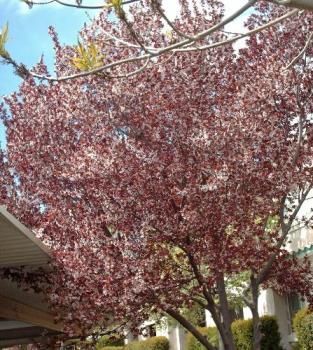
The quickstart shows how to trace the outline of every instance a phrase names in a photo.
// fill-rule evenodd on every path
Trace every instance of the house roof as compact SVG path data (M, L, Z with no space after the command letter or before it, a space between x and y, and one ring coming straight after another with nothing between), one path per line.
M8 279L2 279L0 282L0 347L5 346L10 346L15 344L32 343L35 339L44 341L43 334L48 335L58 334L62 332L63 326L55 323L54 318L50 311L46 300L45 295L35 293L32 291L26 291L20 287L17 283ZM49 250L40 240L36 238L33 232L27 228L13 216L2 206L0 206L0 268L19 267L23 266L28 269L36 269L38 266L44 269L48 269L48 263L51 258Z
M47 264L50 259L50 254L48 249L40 240L35 237L34 233L27 228L6 210L4 206L0 206L0 267L36 266L43 266Z

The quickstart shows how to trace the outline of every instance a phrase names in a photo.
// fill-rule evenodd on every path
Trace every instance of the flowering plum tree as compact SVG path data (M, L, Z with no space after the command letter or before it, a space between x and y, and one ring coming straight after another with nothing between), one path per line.
M299 212L311 189L313 132L312 119L312 49L308 46L305 52L289 70L283 69L306 43L308 32L312 31L312 13L302 14L301 26L291 19L251 36L245 47L236 53L231 46L222 46L213 51L165 53L162 57L151 58L144 70L132 75L141 67L135 61L125 67L66 81L37 82L27 74L18 92L7 98L1 108L1 114L7 128L7 152L1 155L2 201L49 245L54 256L55 271L40 281L40 287L46 289L53 309L69 326L75 324L87 331L104 323L104 312L129 327L137 327L153 312L168 314L182 324L209 350L216 349L181 313L181 308L196 303L209 311L217 327L226 350L234 350L229 302L225 286L227 279L248 271L250 277L243 294L244 301L252 311L254 326L254 349L259 350L261 338L258 310L258 295L261 286L271 286L281 292L298 292L312 302L312 275L308 261L299 261L287 253L285 245L296 221L311 226L311 217L301 218ZM61 46L53 29L51 33L55 46L57 76L77 74L80 65L105 54L108 61L123 60L133 50L127 45L113 45L107 38L107 33L130 35L125 24L111 21L105 8L91 26L82 30L80 47ZM222 17L222 4L218 0L188 4L182 2L182 15L176 24L187 33L218 23ZM141 6L134 5L131 10L135 32L149 30L152 45L170 44L172 37L158 35L164 28L161 20L149 7L143 17ZM284 14L284 9L262 1L247 23L252 28ZM48 71L41 61L33 71L45 75ZM224 40L224 32L213 32L212 41ZM126 71L127 79L115 79Z

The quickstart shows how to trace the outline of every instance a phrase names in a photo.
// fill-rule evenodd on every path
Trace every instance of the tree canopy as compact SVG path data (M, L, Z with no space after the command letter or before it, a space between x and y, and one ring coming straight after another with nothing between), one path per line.
M280 292L298 292L312 302L312 274L307 260L299 261L287 252L285 245L296 221L311 228L311 217L301 218L298 214L312 187L312 48L308 45L303 55L286 72L285 67L307 41L307 33L312 31L312 13L301 14L301 28L292 18L249 37L245 47L236 52L231 45L221 46L211 51L168 52L152 60L143 71L135 61L125 67L64 81L37 81L27 74L18 91L7 98L1 108L1 114L7 128L7 151L1 154L1 200L48 244L53 252L55 271L36 283L48 293L52 307L69 326L78 325L86 332L104 324L104 313L130 328L135 328L153 312L166 313L182 324L209 350L215 349L180 312L181 307L197 303L210 312L217 326L226 350L234 350L230 324L230 310L225 284L227 279L247 272L250 277L243 294L246 305L251 308L254 321L254 350L260 350L260 324L257 307L258 294L260 286L272 286ZM109 9L104 9L90 26L81 31L82 47L61 46L54 30L50 30L56 49L56 76L67 76L80 72L79 52L94 52L92 58L105 53L107 61L122 60L128 57L132 49L127 45L115 45L107 39L107 34L132 38L125 22L112 22ZM182 1L182 14L176 24L188 34L221 22L224 7L219 0L186 3ZM159 36L165 25L146 8L146 15L142 16L142 7L135 3L131 9L135 32L149 31L150 45L170 44L172 36ZM247 22L253 28L285 14L285 8L261 1ZM216 30L211 37L212 42L225 40L225 33ZM38 74L47 74L47 68L42 60L34 69ZM126 73L127 78L117 79L117 75Z

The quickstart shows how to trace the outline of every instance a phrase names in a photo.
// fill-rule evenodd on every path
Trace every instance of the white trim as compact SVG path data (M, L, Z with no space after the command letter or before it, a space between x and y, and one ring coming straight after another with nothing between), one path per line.
M36 237L34 233L25 226L19 221L11 214L7 211L5 206L1 205L0 206L0 213L4 218L6 220L11 224L18 229L19 232L31 241L43 252L51 258L51 254L48 248L37 238Z

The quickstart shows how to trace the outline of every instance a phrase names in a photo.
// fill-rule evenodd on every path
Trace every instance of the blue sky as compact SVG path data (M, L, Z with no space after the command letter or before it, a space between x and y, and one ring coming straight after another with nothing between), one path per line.
M76 43L77 39L77 34L83 23L89 21L87 16L85 10L78 10L57 5L34 6L31 10L19 0L0 0L0 27L2 28L5 23L9 22L9 40L7 44L7 49L13 58L18 62L22 62L30 67L37 63L41 55L44 54L47 63L51 68L53 64L53 56L52 43L48 33L48 26L53 25L59 34L61 43ZM18 89L20 79L13 73L12 68L8 66L0 65L0 96L6 95ZM5 143L5 134L3 126L0 126L0 141L3 147ZM88 0L92 4L101 3L101 1ZM88 11L91 16L95 15L97 11Z

